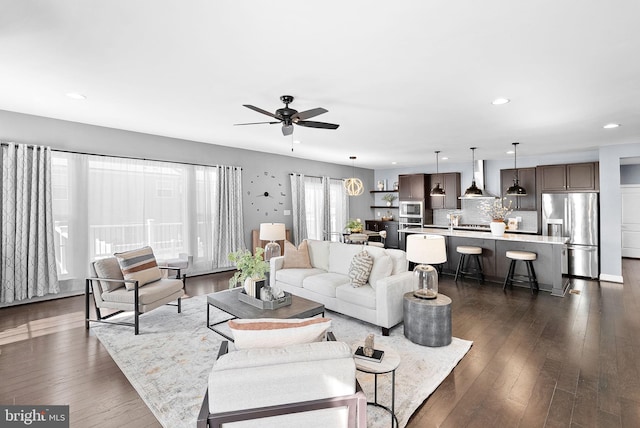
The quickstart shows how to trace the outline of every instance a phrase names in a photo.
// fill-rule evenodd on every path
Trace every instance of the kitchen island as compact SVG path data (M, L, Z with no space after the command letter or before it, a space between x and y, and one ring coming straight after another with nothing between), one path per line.
M506 233L502 236L494 236L490 232L463 230L453 230L438 228L403 228L399 233L407 234L431 234L444 236L447 248L447 261L443 266L443 272L454 274L460 257L455 248L462 245L482 247L483 251L482 261L485 278L489 281L502 283L507 273L510 260L506 258L506 252L512 250L533 252L537 254L537 259L534 264L540 290L548 291L555 296L564 296L569 283L568 279L562 276L562 265L568 238L516 233ZM519 263L516 272L523 275L526 271L525 264ZM406 238L401 240L406 243Z

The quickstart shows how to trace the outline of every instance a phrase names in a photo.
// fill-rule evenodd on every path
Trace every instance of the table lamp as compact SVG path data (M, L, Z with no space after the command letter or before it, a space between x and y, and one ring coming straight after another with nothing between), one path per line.
M285 238L285 223L262 223L260 226L259 239L266 241L270 241L265 247L264 255L265 261L269 261L273 257L279 257L281 254L281 246L275 241L284 240Z
M407 242L406 251L408 260L419 264L414 268L415 288L413 296L424 299L433 299L437 298L438 288L438 277L437 270L430 264L440 264L447 261L445 240L444 236L432 235L410 234L407 238Z

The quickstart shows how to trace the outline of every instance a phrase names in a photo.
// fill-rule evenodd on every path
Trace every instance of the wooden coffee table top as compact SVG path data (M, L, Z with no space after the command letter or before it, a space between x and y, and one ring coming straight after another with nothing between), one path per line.
M207 303L237 318L244 319L269 318L289 319L290 318L307 318L322 314L324 313L324 305L307 299L292 295L292 304L276 309L260 309L244 302L240 301L237 295L242 289L239 287L232 289L226 290L214 293L207 296Z

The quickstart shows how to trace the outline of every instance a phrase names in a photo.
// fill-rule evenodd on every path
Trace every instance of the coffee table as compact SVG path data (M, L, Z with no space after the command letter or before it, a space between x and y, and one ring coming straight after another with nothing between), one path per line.
M233 289L226 290L214 293L207 296L207 327L218 334L233 342L234 339L215 327L232 319L246 319L269 318L287 319L296 318L307 318L319 315L324 316L325 309L324 305L298 296L292 295L292 304L276 309L260 309L239 300L238 295L242 288L238 287ZM220 322L210 323L210 307L214 307L232 316Z

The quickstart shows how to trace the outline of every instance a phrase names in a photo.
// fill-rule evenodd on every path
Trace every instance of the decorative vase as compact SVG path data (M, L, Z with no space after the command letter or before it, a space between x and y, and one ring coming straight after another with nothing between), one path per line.
M384 182L380 181L377 182L377 187L379 191L380 191L384 190Z
M506 225L503 220L497 219L498 220L494 220L490 223L490 227L492 235L497 236L503 236L506 228Z
M387 207L391 207L392 206L392 202L387 201L386 204Z

